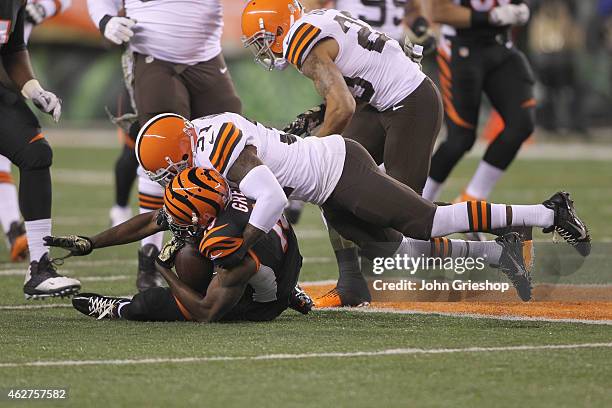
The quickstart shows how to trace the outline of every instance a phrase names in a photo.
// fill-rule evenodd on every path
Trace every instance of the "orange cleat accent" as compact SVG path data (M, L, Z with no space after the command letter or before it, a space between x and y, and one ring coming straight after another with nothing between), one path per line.
M370 305L369 301L364 301L360 303L355 305L347 304L343 303L341 296L336 287L335 287L329 291L325 294L314 300L314 306L317 308L325 308L350 307L366 307Z
M527 240L523 241L522 250L523 258L525 267L530 274L533 269L535 257L535 253L533 244L533 240Z
M451 202L454 204L469 201L486 201L486 200L472 196L463 191L463 192Z
M28 243L25 233L16 238L12 245L10 257L12 262L17 262L22 261L26 259L28 254Z
M315 299L314 302L315 307L319 308L342 307L342 301L338 292L337 288L333 288L325 294Z

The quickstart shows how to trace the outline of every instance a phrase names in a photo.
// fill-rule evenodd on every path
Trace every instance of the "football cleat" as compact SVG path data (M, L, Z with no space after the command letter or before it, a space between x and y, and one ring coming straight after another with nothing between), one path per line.
M163 279L156 268L156 259L159 255L159 251L155 245L151 244L147 244L138 251L138 271L136 283L137 289L141 292L147 289L157 287L161 287L163 284Z
M126 298L110 297L100 295L92 293L83 293L72 297L72 304L75 309L84 314L95 318L99 320L104 319L116 319L121 317L118 314L118 308L121 303L128 303L132 301Z
M345 295L344 300L337 288L333 288L328 292L320 297L314 300L314 306L318 308L346 307L366 307L371 304L367 301L359 301L355 299L346 299Z
M509 233L496 239L496 241L502 248L502 253L500 259L500 263L497 267L509 278L516 290L520 298L525 302L531 300L531 276L524 263L523 250L523 244L518 233Z
M309 313L315 304L308 294L301 289L298 284L293 290L290 296L289 303L290 308L299 312L305 315Z
M14 221L10 225L9 231L7 233L7 237L9 242L10 248L10 257L11 261L16 262L22 261L26 259L29 253L28 248L28 242L27 240L25 226L23 222Z
M554 222L553 226L544 229L543 232L547 233L555 231L567 242L571 245L584 257L589 256L591 249L591 238L589 234L588 229L584 223L577 215L573 202L570 198L570 194L566 192L558 192L549 199L543 202L544 206L554 211Z
M44 254L39 261L34 261L30 263L29 270L29 278L23 288L26 299L41 299L60 296L63 297L72 295L76 293L80 290L81 286L80 282L76 279L63 276L58 274L55 268L49 259L48 254Z
M123 207L116 205L114 205L109 212L110 224L112 228L128 220L132 217L132 212L130 207Z

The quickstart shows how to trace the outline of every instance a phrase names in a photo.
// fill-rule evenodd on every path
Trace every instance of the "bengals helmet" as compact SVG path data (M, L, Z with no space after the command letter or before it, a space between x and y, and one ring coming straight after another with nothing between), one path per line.
M242 32L242 41L245 48L250 48L255 56L255 61L270 70L274 69L282 59L275 56L283 53L283 41L292 26L303 14L303 6L296 0L250 0L243 11L241 20Z
M164 209L170 229L176 235L183 236L197 236L210 225L231 199L231 191L227 182L220 173L213 169L206 169L198 167L193 167L182 170L166 187L164 194Z
M136 140L135 151L138 162L150 179L164 186L168 184L172 178L182 170L193 165L194 150L197 137L193 124L185 118L177 114L165 113L156 116L149 120L140 130Z

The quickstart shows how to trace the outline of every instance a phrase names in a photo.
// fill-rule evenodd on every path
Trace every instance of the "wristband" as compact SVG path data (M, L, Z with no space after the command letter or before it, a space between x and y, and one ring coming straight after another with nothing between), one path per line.
M99 29L103 36L104 36L105 30L108 23L113 16L109 15L106 15L100 20L99 25Z
M41 86L38 80L34 79L31 79L25 83L22 88L21 92L24 97L28 99L32 99L34 95L35 96L45 91L44 90Z
M489 21L489 14L488 12L476 11L473 10L471 14L471 27L474 28L483 27L487 27L491 26L490 22Z

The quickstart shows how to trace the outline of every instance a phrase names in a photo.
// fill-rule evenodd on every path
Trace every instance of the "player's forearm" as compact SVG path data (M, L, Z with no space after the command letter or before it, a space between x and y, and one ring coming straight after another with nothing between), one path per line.
M330 98L326 98L326 102L327 106L323 123L320 128L316 133L316 136L322 137L334 134L341 134L347 127L351 120L355 110L355 102L351 95L350 99L344 97L342 102L338 102Z
M187 310L195 321L205 321L209 314L207 310L202 308L202 304L204 296L191 288L186 284L180 280L174 272L158 263L157 265L157 269L164 278L168 284L172 293Z
M423 0L412 0L406 2L405 8L404 21L406 26L411 27L414 22L415 22L417 18L421 17L425 17L423 9L421 2Z
M14 82L18 89L22 89L26 82L34 78L33 70L30 61L29 54L27 50L20 51L8 54L2 56L2 61L5 69L10 79Z
M121 245L141 240L141 239L154 234L164 229L156 223L157 211L150 212L138 215L125 222L107 230L95 236L90 238L93 245L93 249Z
M442 24L446 24L458 28L467 28L472 26L472 11L468 8L454 4L452 0L434 0L432 6L432 20L437 23Z

